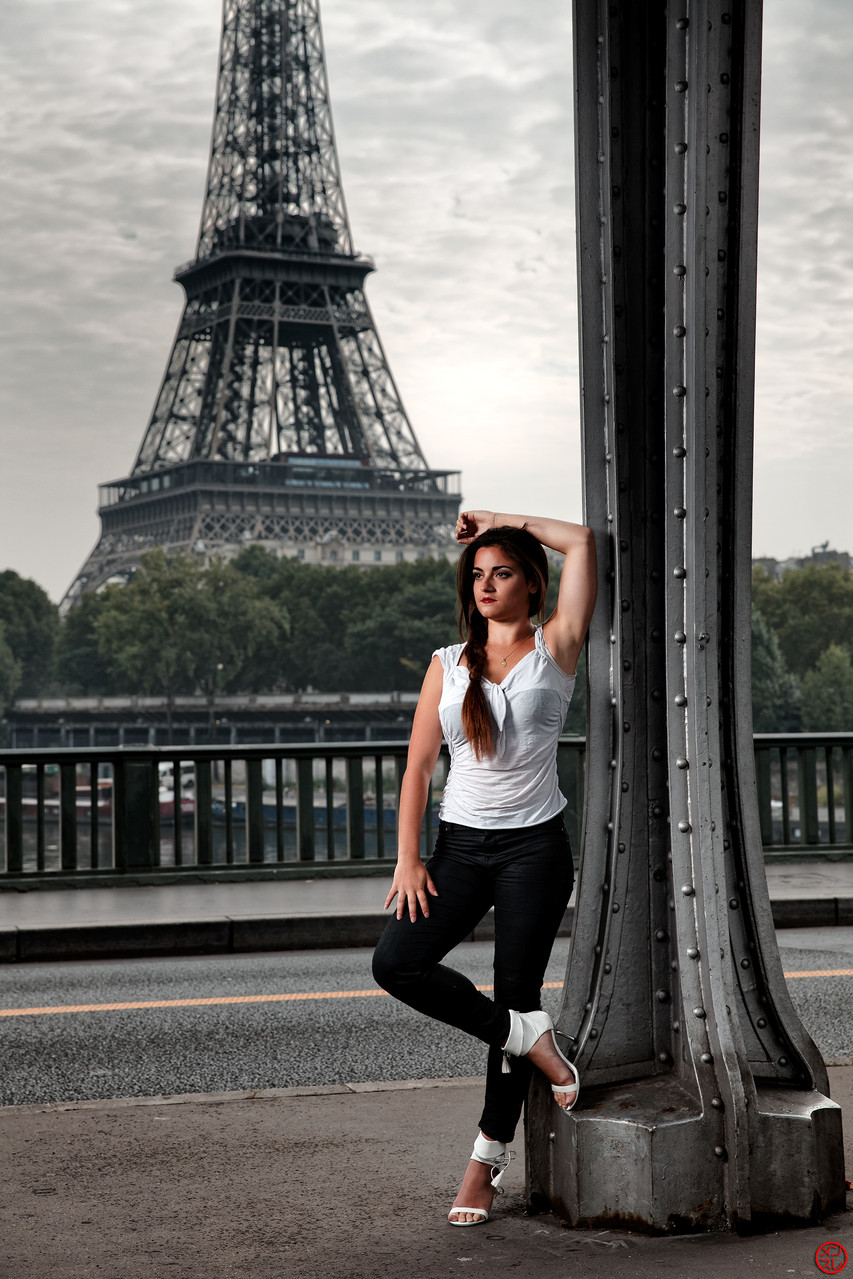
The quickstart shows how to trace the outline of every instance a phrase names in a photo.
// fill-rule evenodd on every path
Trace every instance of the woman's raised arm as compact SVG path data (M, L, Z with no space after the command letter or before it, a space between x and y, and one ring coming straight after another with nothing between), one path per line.
M465 545L487 529L506 526L526 529L544 546L564 554L557 606L545 624L544 630L549 650L560 666L570 674L574 673L593 611L597 588L597 574L594 535L588 527L570 522L550 518L479 510L461 512L456 527L456 540Z

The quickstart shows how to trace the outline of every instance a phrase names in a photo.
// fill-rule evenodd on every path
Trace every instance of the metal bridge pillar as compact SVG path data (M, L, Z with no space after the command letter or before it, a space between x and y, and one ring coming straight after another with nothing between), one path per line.
M787 996L769 907L755 794L750 691L750 581L753 393L761 11L759 0L575 0L576 127L584 465L587 520L597 532L602 581L588 649L591 693L583 854L564 1002L557 1022L583 1075L582 1101L567 1119L555 1110L549 1090L534 1088L528 1120L529 1197L577 1225L639 1225L655 1229L736 1227L770 1220L809 1221L844 1204L840 1109L828 1098L826 1069Z

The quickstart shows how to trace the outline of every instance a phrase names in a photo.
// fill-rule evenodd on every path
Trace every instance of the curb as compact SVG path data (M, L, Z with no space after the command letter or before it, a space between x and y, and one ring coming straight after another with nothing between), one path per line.
M80 960L224 954L276 951L363 948L374 948L390 917L384 912L357 912L325 915L278 915L266 917L224 916L206 919L165 921L160 920L66 925L0 926L0 963L62 962ZM824 927L853 925L853 898L819 898L772 901L773 925L778 928ZM491 911L469 936L468 941L489 941L495 937ZM557 936L571 935L574 910L570 907L566 912Z

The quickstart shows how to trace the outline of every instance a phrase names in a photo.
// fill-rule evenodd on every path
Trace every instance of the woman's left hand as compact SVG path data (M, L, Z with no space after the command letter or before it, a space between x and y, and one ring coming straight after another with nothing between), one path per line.
M494 527L495 519L495 513L487 510L473 510L460 513L456 523L455 534L457 541L463 544L469 543L485 531Z

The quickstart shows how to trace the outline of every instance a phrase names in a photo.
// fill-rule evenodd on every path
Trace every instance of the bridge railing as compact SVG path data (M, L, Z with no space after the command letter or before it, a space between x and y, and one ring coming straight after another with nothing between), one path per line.
M23 750L0 753L0 887L124 877L138 882L191 875L208 878L332 874L387 868L396 857L399 789L405 765L406 743L374 742L217 747ZM811 854L842 856L853 851L853 734L757 735L755 745L762 839L767 858ZM573 848L579 848L583 801L584 740L564 737L558 748L559 783L567 799L566 822ZM433 776L421 839L424 853L432 847L448 760L443 749Z

